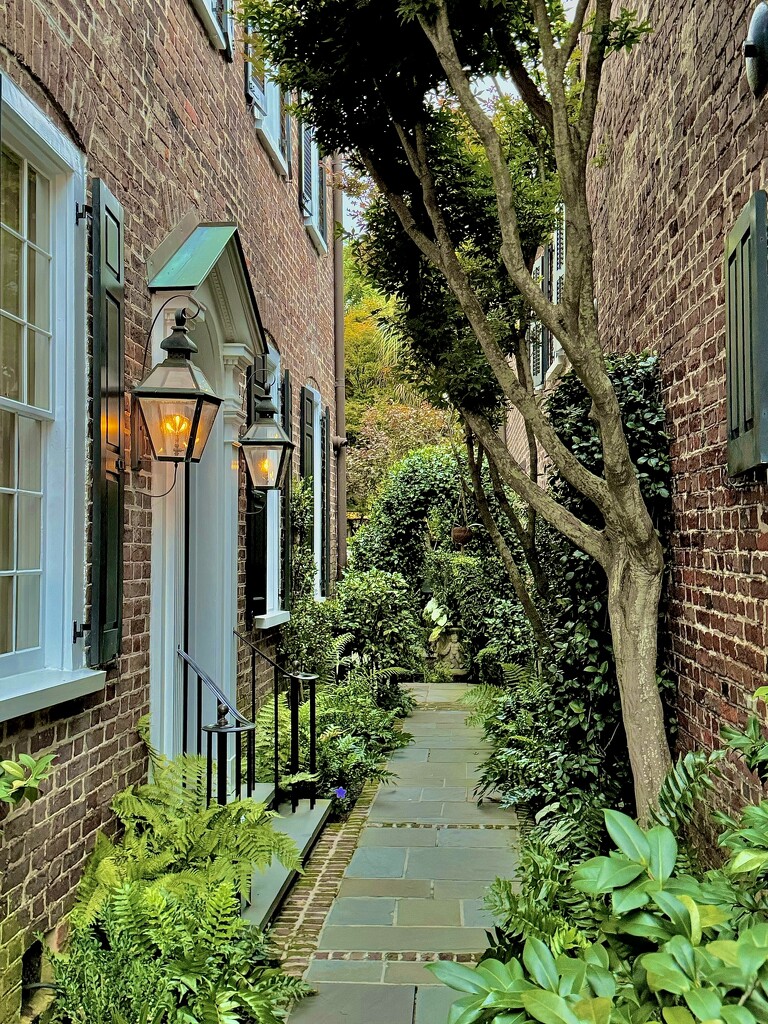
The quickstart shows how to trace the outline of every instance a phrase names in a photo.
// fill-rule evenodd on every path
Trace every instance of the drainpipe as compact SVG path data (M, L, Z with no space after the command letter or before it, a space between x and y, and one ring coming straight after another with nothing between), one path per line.
M341 578L347 565L347 534L346 419L344 311L344 275L343 271L344 239L341 229L343 222L343 193L341 187L343 166L340 154L335 154L332 165L333 189L333 219L335 231L333 252L334 262L334 336L336 435L333 439L336 454L337 506L337 578Z

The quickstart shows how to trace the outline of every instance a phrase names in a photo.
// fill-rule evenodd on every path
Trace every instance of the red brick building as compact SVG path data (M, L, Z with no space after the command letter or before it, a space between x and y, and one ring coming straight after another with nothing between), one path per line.
M697 0L653 0L640 6L655 30L633 53L613 56L607 67L595 137L599 159L589 175L595 229L598 307L608 349L651 349L660 353L674 469L674 509L668 615L671 668L679 685L681 746L712 749L723 722L742 722L753 704L752 693L765 682L768 641L768 518L764 472L728 475L727 330L724 261L726 241L752 194L768 186L768 98L755 99L748 86L742 49L756 4L752 0L716 5ZM748 796L750 781L734 773L722 793L723 803L734 803L740 790ZM768 294L751 297L764 305Z
M2 186L0 276L0 758L56 753L57 760L43 800L0 821L0 1022L19 1020L23 963L34 977L33 932L52 930L70 907L75 883L116 792L145 774L145 756L135 725L150 711L154 741L170 755L182 748L179 646L234 697L247 662L233 629L247 630L269 647L286 612L286 573L281 552L290 533L282 498L272 491L260 519L246 516L245 476L236 443L249 418L247 393L262 384L264 367L281 417L298 444L293 470L313 479L318 594L330 587L336 564L336 469L335 276L331 175L309 135L290 115L279 89L244 59L241 32L215 0L184 0L175 4L8 0L0 9ZM174 479L172 468L151 461L128 392L163 355L159 348L178 308L203 310L189 325L199 352L194 358L222 402L202 460Z

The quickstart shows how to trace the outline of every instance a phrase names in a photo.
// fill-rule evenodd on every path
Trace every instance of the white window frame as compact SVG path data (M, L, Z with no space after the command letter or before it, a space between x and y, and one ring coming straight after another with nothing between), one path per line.
M312 171L311 192L312 198L310 211L305 214L304 220L306 229L319 253L324 254L328 252L327 230L329 221L328 212L329 207L327 192L327 170L325 177L325 185L326 193L325 197L326 219L325 231L320 222L320 199L321 177L320 168L321 160L317 144L313 136L311 160Z
M267 515L267 528L266 551L267 556L266 577L266 611L264 615L254 617L253 627L257 629L266 629L288 622L291 613L281 606L280 589L282 569L281 546L281 492L277 489L269 489L266 494L266 504L263 514ZM277 419L282 416L281 373L280 353L270 346L266 358L266 366L267 380L272 381L271 388L272 400L277 409Z
M86 368L86 281L87 219L75 227L75 204L85 202L86 172L84 155L7 76L2 76L2 114L3 142L34 164L50 181L51 249L53 256L51 278L51 414L40 413L38 417L48 423L43 456L43 526L41 606L41 646L34 651L0 656L0 722L102 689L106 672L87 669L82 641L73 644L73 621L82 621L85 589L85 444L87 405ZM29 415L28 406L0 397L1 407Z
M192 6L198 15L213 46L218 50L227 54L231 54L234 37L234 14L227 4L223 25L220 20L217 13L218 4L216 0L190 0Z
M282 126L281 121L282 89L270 76L270 67L265 67L263 103L253 102L252 109L258 136L269 156L275 168L281 176L286 178L290 176L292 140L292 121L290 114L286 114L287 154L282 153L280 143Z
M314 442L313 451L313 552L316 568L314 588L314 595L317 600L325 600L321 592L323 521L322 490L323 486L322 473L322 399L318 390L310 385L306 385L306 390L312 395L312 407Z

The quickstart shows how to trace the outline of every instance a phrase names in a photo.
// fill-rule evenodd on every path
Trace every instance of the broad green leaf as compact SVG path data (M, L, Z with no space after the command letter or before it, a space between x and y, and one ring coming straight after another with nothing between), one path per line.
M489 992L492 988L499 988L504 991L508 990L515 982L521 980L522 972L517 961L511 961L514 966L501 963L493 958L482 962L475 969L476 974L487 980Z
M765 926L761 925L743 932L738 940L738 966L749 976L754 975L768 960L768 931Z
M662 1010L666 1024L695 1024L694 1019L689 1011L684 1007L677 1006L673 1007L667 1007Z
M679 995L691 989L692 983L690 979L680 968L670 955L663 953L650 953L642 956L642 967L646 970L648 987L655 992L664 991Z
M621 852L632 861L647 867L650 862L650 846L646 835L633 819L621 812L609 809L604 811L605 823L609 834Z
M599 965L589 964L587 970L587 980L596 996L612 999L615 997L617 988L616 979L614 975L609 969L598 966Z
M687 907L679 899L663 891L652 893L652 899L656 904L671 920L677 933L684 935L690 939L692 934L692 924L690 914Z
M576 869L573 876L573 883L574 887L591 895L599 895L627 885L635 880L644 870L643 866L619 857L596 857L587 861Z
M656 826L647 833L647 839L650 849L650 870L653 877L664 883L674 872L677 858L678 846L676 838L671 830L662 826Z
M482 1000L474 996L466 996L454 1002L449 1010L448 1024L473 1024L484 1016L485 1011L482 1006Z
M707 952L715 956L729 966L734 967L739 967L739 944L734 940L716 940L707 944L706 948Z
M692 898L686 895L680 895L678 898L688 911L691 924L690 940L693 945L697 946L701 943L702 935L702 928L701 919L698 906Z
M720 1018L722 1009L722 1000L716 991L712 989L695 988L684 994L685 1002L693 1014L701 1021L711 1020Z
M638 911L622 919L616 923L617 931L634 936L653 939L663 942L671 938L674 933L669 925L657 916L645 911Z
M731 913L723 907L712 905L708 905L697 904L702 929L706 930L717 927L728 922L731 918Z
M750 850L743 850L738 853L729 862L727 866L728 870L733 874L744 873L760 870L768 863L768 851Z
M560 974L560 980L558 988L559 995L566 996L578 994L584 986L586 978L587 966L582 960L571 957L562 956L557 959L557 968Z
M726 1005L722 1007L721 1016L725 1024L756 1024L756 1019L752 1012L745 1007L737 1005Z
M476 995L481 993L484 997L489 992L489 987L483 978L477 974L475 969L450 961L439 961L434 963L426 965L427 970L434 974L442 983L455 990Z
M613 892L611 902L613 915L620 916L646 906L650 898L644 882L641 878L636 883Z
M608 998L594 998L578 1001L573 1007L575 1013L580 1020L588 1022L588 1024L609 1024L612 1007L612 1000Z
M666 944L665 952L671 955L675 962L686 975L691 979L695 979L697 974L695 950L691 942L683 936L677 934Z
M590 964L595 964L604 968L609 968L609 958L608 953L604 946L600 945L599 943L595 943L587 948L582 955L584 960Z
M530 975L541 988L546 989L553 993L557 992L559 984L558 974L554 958L548 947L541 940L534 938L529 938L524 946L523 959L524 963Z
M529 1016L545 1024L578 1024L578 1018L563 998L550 991L545 991L536 989L522 995L524 1006Z
M504 1014L494 1017L494 1024L524 1024L524 1022L528 1020L528 1016L524 1011L516 1014Z

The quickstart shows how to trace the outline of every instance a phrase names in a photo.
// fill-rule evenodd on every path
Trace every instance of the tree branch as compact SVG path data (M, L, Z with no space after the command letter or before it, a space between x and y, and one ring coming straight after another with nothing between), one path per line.
M473 438L470 428L465 424L465 436L468 460L475 498L482 521L500 556L511 582L516 595L528 619L539 651L546 650L550 645L543 621L512 553L492 514L482 480L482 446L479 451L479 458L475 458Z
M610 560L610 547L604 533L585 524L552 497L548 492L532 481L512 456L486 418L463 408L462 415L486 451L491 453L505 482L522 498L539 511L541 515L574 544L606 568Z

